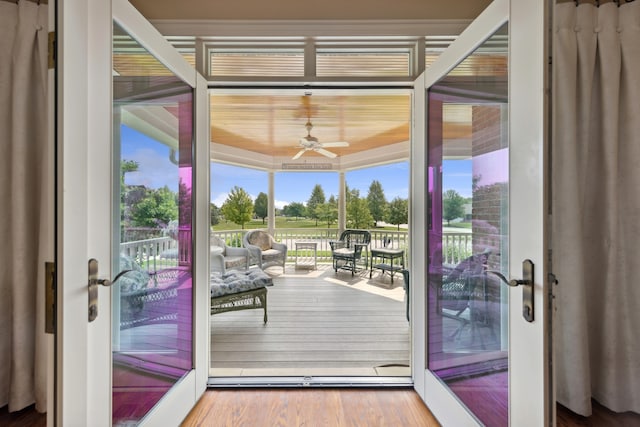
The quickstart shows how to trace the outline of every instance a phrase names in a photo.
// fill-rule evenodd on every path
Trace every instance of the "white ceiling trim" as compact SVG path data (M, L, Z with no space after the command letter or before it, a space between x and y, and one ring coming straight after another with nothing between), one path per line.
M400 162L409 160L410 154L410 143L408 140L402 142L388 145L384 147L377 148L340 157L340 171L346 171L367 168L388 164Z
M149 21L165 36L208 37L367 37L419 37L439 35L446 36L459 34L470 24L471 20L153 20Z
M306 163L310 165L308 170L320 170L315 166L322 163L322 166L330 165L329 169L322 168L323 170L340 171L347 171L406 161L409 159L410 144L409 140L398 143L353 154L331 158L315 156L293 160L289 157L275 157L257 153L242 149L213 142L211 144L211 161L266 171L284 171L283 164L295 164L297 170L306 170L301 165Z
M126 125L149 137L158 141L173 149L178 149L178 119L164 108L160 106L147 106L128 106L121 109L121 122Z

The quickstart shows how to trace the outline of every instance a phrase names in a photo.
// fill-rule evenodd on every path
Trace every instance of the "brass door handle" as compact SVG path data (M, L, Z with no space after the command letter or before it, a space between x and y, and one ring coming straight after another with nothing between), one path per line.
M516 287L520 285L530 285L530 280L514 279L508 280L501 272L493 270L487 270L486 273L491 273L495 275L500 278L502 282L503 282L508 286L512 287Z
M493 270L487 270L486 272L495 275L508 286L512 287L523 286L523 305L522 312L523 316L528 322L532 322L534 319L534 295L533 291L534 287L534 265L532 261L528 259L523 261L523 279L516 279L508 280L501 272Z
M98 279L98 261L92 257L88 263L88 321L91 322L97 318L98 312L98 285L109 287L116 283L123 275L132 270L124 270L117 274L113 280L105 279Z

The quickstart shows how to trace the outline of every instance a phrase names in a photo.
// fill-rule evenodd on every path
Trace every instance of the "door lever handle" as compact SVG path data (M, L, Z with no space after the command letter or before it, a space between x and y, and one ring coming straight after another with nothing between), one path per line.
M88 263L88 319L90 323L97 318L98 312L98 285L109 287L116 283L123 275L132 270L124 270L118 273L113 280L105 279L98 279L98 260L91 258Z
M490 273L496 275L503 282L508 286L512 287L516 287L520 285L528 285L530 281L526 280L514 279L508 280L501 272L493 270L486 270L487 273Z
M523 279L516 279L508 280L501 272L493 270L487 270L486 272L495 275L504 283L511 287L523 286L523 308L522 312L523 316L528 322L532 322L534 319L534 296L533 292L534 286L534 263L530 260L527 259L523 261Z

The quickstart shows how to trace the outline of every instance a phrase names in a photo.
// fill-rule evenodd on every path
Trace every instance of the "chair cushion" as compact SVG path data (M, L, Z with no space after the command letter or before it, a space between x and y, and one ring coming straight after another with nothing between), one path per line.
M249 237L248 241L253 245L258 246L263 251L267 250L271 248L271 241L270 237L267 233L261 232L253 232Z
M119 267L121 271L126 270L131 270L121 276L117 282L120 287L121 293L126 294L138 291L147 287L149 283L150 277L147 271L143 270L141 266L131 257L120 254Z
M128 294L147 288L149 281L149 276L147 272L134 270L126 273L121 276L117 281L120 287L121 294Z
M246 257L242 256L228 256L224 258L225 264L225 268L229 269L232 268L241 267L245 267L247 262Z
M275 249L266 249L268 250L263 250L262 255L262 259L265 260L270 260L279 259L283 257L283 252Z
M265 287L273 284L272 280L267 274L260 270L254 270L246 272L232 271L221 275L215 272L211 273L211 297L217 297L231 294L235 294Z
M333 251L333 254L336 256L353 257L355 252L353 248L340 248Z

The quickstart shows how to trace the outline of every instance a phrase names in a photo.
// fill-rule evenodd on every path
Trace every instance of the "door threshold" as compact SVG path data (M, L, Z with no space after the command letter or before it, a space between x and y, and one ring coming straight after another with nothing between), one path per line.
M365 376L361 377L335 376L285 376L263 377L254 377L242 376L240 377L210 377L207 384L209 388L318 388L349 387L378 387L391 388L395 387L402 388L413 387L413 381L411 377L402 376L396 377Z

